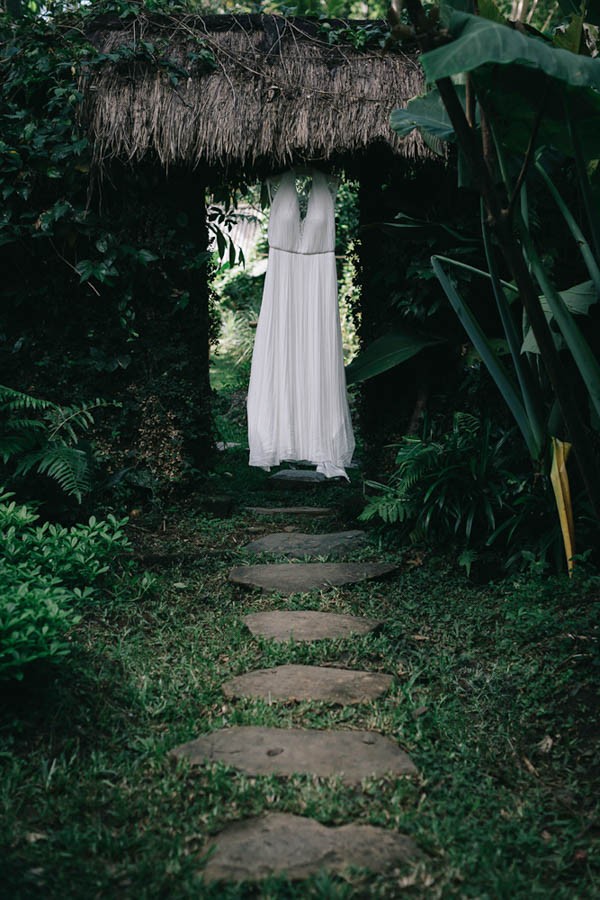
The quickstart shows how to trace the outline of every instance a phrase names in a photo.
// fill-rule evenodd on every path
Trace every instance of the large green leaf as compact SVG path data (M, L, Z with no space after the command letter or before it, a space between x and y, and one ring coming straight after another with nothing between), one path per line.
M544 168L539 160L536 160L536 168L558 206L574 239L588 270L591 279L595 287L596 295L600 297L600 266L583 232L569 208L563 199L558 189Z
M426 347L441 343L443 339L430 335L421 335L409 330L395 330L375 340L346 367L346 380L348 385L363 381L382 373L411 358Z
M599 416L600 414L600 365L593 351L563 299L552 283L537 253L529 232L520 220L519 224L522 242L529 264L549 306L550 311L571 354L588 391L589 398Z
M418 129L422 136L438 141L454 141L454 130L437 89L433 89L426 94L409 101L406 108L394 110L391 114L390 119L391 128L402 137L408 136L414 129ZM465 89L461 86L456 87L463 106Z
M525 74L520 65L494 66L483 65L473 75L478 94L485 100L486 107L493 116L496 134L510 150L524 152L529 143L533 125L543 104L541 121L537 123L537 145L556 148L566 155L572 155L573 149L564 116L564 95L576 120L584 155L587 160L600 158L600 92L587 88L573 88L560 81L552 80L541 70L529 69ZM394 110L390 119L391 127L404 138L416 127L427 144L441 154L445 143L455 141L455 135L438 91L434 88L426 94L409 101L407 108ZM464 86L455 85L459 97L464 107ZM510 35L512 29L497 25ZM549 47L551 53L558 52Z
M415 218L403 213L397 213L394 221L381 223L381 229L391 234L402 232L413 237L429 237L438 240L444 239L449 240L453 243L479 243L479 238L466 236L443 222L430 221Z
M524 70L520 65L508 66L484 66L473 75L477 90L493 119L496 134L508 149L524 152L530 141L533 125L541 111L536 142L537 146L554 147L566 155L573 155L573 148L565 121L564 104L566 99L575 118L584 155L588 160L600 157L600 92L589 88L574 88L562 82L549 78L544 72L533 69Z
M450 17L448 30L453 40L448 44L423 54L421 60L427 79L432 82L490 65L517 65L542 71L549 76L571 86L591 88L600 92L600 61L556 48L539 38L526 35L516 30L486 19L466 13L454 11ZM523 88L527 90L526 79L523 79Z
M587 281L576 285L569 289L558 293L569 311L575 315L588 315L590 306L597 302L598 296L593 281ZM521 348L521 353L528 352L538 354L540 349L530 327L524 337ZM545 297L541 294L540 303L549 322L553 317L550 305ZM557 349L564 347L564 342L559 334L553 334Z
M545 442L541 398L538 385L531 372L528 360L521 355L520 340L510 307L510 301L499 277L495 254L487 224L484 203L481 199L480 213L485 252L491 279L494 297L512 359L513 367L519 386L524 407L528 418L532 436L536 443L535 458L540 454Z
M523 436L533 460L538 457L540 449L524 406L513 383L499 357L471 310L459 293L455 285L445 271L440 257L434 255L431 260L434 271L449 301L475 347L483 360L495 383L505 400Z

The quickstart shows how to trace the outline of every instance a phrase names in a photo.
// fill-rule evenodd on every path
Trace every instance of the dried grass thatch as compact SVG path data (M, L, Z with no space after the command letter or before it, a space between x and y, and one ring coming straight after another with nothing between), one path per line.
M416 133L401 141L388 126L391 109L403 105L422 89L422 74L415 56L399 52L384 53L377 47L358 50L349 44L328 45L319 21L258 15L228 16L142 17L132 21L97 21L90 36L96 47L109 57L101 64L89 68L82 82L85 99L84 112L100 163L112 158L136 161L151 155L166 166L180 164L195 167L200 164L253 168L258 165L283 166L300 159L329 160L360 153L374 143L383 143L395 154L411 159L431 156ZM334 22L332 28L363 28L367 23Z

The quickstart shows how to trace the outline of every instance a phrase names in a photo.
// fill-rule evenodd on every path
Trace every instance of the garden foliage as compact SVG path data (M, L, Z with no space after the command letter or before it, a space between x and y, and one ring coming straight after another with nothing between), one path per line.
M63 406L19 392L0 384L0 460L15 477L23 476L34 470L55 480L65 494L74 496L79 502L91 488L91 472L93 461L90 445L81 446L80 438L94 423L93 410L109 405L100 399L90 403L84 403L73 406Z
M55 5L48 15L36 15L24 8L20 19L0 14L0 197L0 267L3 273L3 303L0 309L0 383L64 407L89 404L98 394L116 403L100 417L94 432L100 432L109 474L124 466L146 470L143 427L150 414L159 416L164 431L170 430L171 414L184 439L178 472L206 465L211 439L208 375L208 344L216 339L219 317L200 285L213 255L207 250L209 233L216 234L220 248L230 252L220 212L212 210L205 221L201 218L204 184L199 180L195 199L188 178L175 167L167 175L151 164L132 167L116 163L99 170L93 160L93 148L81 120L82 101L81 78L111 61L94 47L86 32L88 21L103 13L138 14L140 5L106 3L62 9ZM143 47L139 65L155 65L170 72L164 49ZM151 473L157 482L173 480L156 465Z
M596 56L598 13L595 3L584 4L580 11L569 8L545 35L507 20L491 0L474 8L469 4L453 3L435 11L416 2L408 10L408 26L396 19L396 36L419 42L428 91L392 114L391 126L403 137L417 128L430 148L457 161L456 172L460 192L480 200L479 240L465 254L447 253L437 245L430 258L432 272L519 429L524 455L530 456L528 497L542 496L534 487L547 484L555 449L573 443L575 465L570 467L581 514L600 519L600 480L598 476L598 418L600 411L600 333L597 328L600 293L600 233L598 213L598 121L600 117L600 63ZM389 334L388 341L395 342L398 360L420 354L441 336L439 330ZM427 500L451 508L453 469L440 466L438 482L420 484ZM354 364L365 378L378 371L369 353L387 367L397 362L387 345L385 359L375 342ZM430 235L447 225L413 220L403 214L387 227L428 229ZM404 446L398 455L398 468L392 482L396 489L406 464ZM510 485L516 478L505 478L505 503L510 508ZM506 524L504 534L515 534L519 523ZM488 539L496 533L492 517L488 515ZM456 529L462 529L462 513L456 512ZM433 454L433 444L420 450ZM426 512L418 520L428 522Z
M144 591L150 584L149 580L135 576L132 561L126 559L130 544L124 530L127 519L118 519L110 514L104 522L91 517L87 524L78 524L69 528L47 522L37 524L38 516L31 507L16 503L10 493L0 493L0 679L21 679L33 662L58 662L72 650L72 630L91 603L107 601L110 596Z

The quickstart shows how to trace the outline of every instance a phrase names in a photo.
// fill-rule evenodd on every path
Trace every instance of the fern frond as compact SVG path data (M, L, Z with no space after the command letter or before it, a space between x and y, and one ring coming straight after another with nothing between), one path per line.
M7 463L11 457L25 453L30 451L40 443L37 438L32 432L24 432L20 434L8 434L0 436L0 457L4 463Z
M480 420L472 414L458 411L454 413L453 421L454 421L455 430L460 431L467 432L471 435L475 435L479 430L481 426Z
M16 418L10 417L6 423L5 428L6 431L19 432L37 432L44 431L45 427L44 422L39 419L31 418Z
M52 429L48 437L50 441L54 440L59 433L64 430L74 444L78 442L78 436L76 430L85 431L94 423L92 409L103 408L113 405L109 402L98 398L96 400L82 403L75 406L62 406L53 408L46 417L49 424Z
M434 443L426 443L418 439L411 446L400 450L395 461L398 467L393 479L394 484L401 488L402 494L407 494L414 485L421 481L430 473L438 469L441 449L439 445Z
M65 493L74 496L80 503L84 494L88 492L91 487L88 457L84 451L76 448L62 445L58 446L47 447L26 456L21 460L17 468L17 474L25 474L35 467L40 474L45 474L56 481Z
M4 385L0 385L0 408L4 407L7 410L29 410L38 412L57 407L51 401L43 400L13 389Z

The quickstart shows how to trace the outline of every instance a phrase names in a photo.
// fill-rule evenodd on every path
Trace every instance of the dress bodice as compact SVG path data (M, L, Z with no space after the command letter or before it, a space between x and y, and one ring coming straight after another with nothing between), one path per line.
M328 185L326 175L313 169L312 180L307 203L306 214L302 217L297 189L295 172L291 170L282 175L272 203L268 232L269 246L273 249L302 254L311 254L331 252L335 250L335 215L334 200Z

